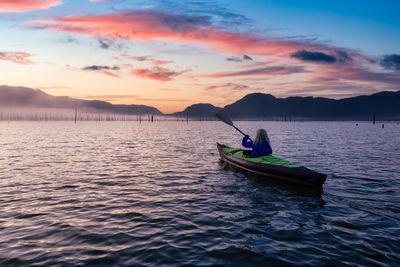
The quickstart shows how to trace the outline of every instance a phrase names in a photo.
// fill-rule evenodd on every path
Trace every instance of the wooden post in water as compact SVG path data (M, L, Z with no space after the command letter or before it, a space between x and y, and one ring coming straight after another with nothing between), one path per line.
M75 118L74 119L76 125L77 122L77 107L75 107Z
M153 115L151 115L151 121L153 124L154 119Z
M373 115L373 123L374 125L376 121L376 117L374 113Z
M187 114L186 121L188 124L188 111L187 113L186 116Z

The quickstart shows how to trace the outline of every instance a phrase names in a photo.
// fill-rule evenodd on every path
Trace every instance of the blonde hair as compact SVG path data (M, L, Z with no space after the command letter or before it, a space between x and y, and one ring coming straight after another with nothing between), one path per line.
M256 134L255 143L257 145L262 145L266 140L269 144L270 142L267 132L265 131L267 130L262 129L258 129Z

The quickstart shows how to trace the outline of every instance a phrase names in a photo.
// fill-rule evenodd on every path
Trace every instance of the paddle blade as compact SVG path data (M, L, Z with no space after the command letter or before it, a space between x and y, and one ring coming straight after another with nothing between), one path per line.
M231 119L225 114L221 112L217 112L216 115L216 117L225 123L231 126L235 126L234 125Z

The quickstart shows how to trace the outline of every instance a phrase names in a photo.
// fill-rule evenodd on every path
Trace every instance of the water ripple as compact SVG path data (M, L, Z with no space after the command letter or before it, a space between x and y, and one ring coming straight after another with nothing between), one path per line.
M239 127L250 133L261 127L268 129L275 154L329 175L322 192L309 191L240 172L219 162L215 141L237 146L241 137L219 122L163 122L138 124L134 122L89 122L76 124L65 122L12 122L1 125L0 178L0 266L38 265L55 266L71 265L174 266L178 265L221 266L341 265L362 266L395 266L400 264L400 199L399 124L387 124L384 131L364 122L355 127L353 123L322 123L238 122Z

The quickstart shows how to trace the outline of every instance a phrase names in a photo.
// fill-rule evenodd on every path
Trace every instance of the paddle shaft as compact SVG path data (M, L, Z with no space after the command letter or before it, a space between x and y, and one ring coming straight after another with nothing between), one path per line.
M247 135L245 134L238 128L234 125L232 121L226 114L220 112L215 114L218 119L227 124L230 126L234 127L235 129L245 136ZM253 139L249 138L250 141L253 141L251 140Z
M243 133L240 129L233 125L231 126L233 127L243 135L245 136L247 135ZM252 141L252 140L249 136L249 140Z

